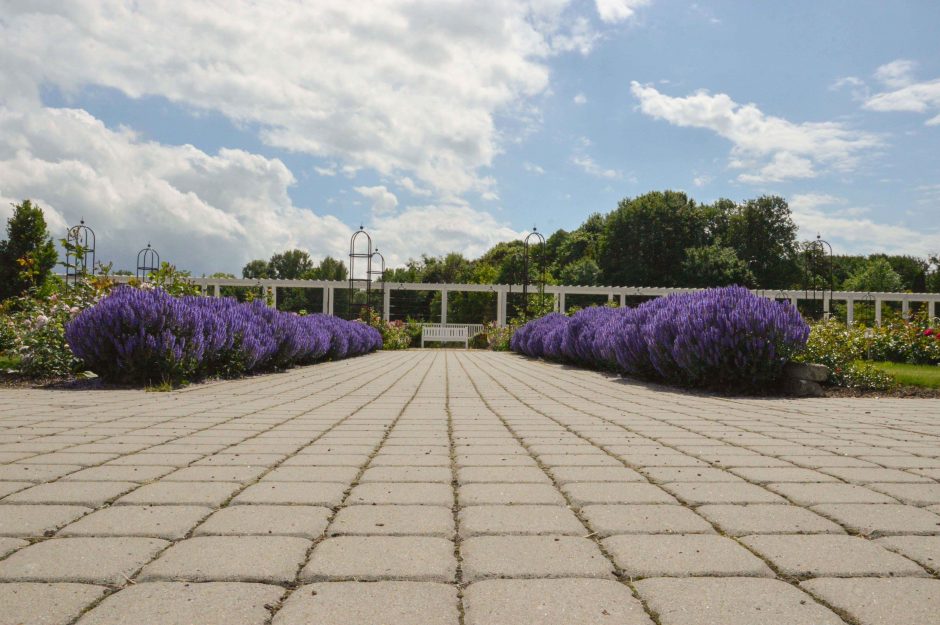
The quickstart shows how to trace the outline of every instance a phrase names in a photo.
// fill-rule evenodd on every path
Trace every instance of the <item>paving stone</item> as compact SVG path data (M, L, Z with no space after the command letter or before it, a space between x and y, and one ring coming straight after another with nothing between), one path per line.
M751 576L772 577L773 573L761 560L729 538L714 535L691 534L687 535L621 535L605 538L602 543L627 578L675 576Z
M137 581L232 581L285 583L293 580L298 568L303 561L311 542L303 538L280 536L199 536L176 543L140 572Z
M587 520L592 530L602 537L618 534L678 534L715 533L713 527L704 519L688 508L677 505L654 504L656 505L589 505L582 508L581 513Z
M0 466L0 481L22 481L38 483L51 481L68 474L82 469L83 467L79 465L43 465L21 464L6 464Z
M865 484L872 483L930 483L931 479L898 469L880 468L850 468L828 467L820 470L851 483Z
M77 625L265 625L272 616L268 607L276 604L284 593L281 587L254 583L218 583L150 582L130 586L110 596L80 619Z
M658 616L660 625L845 625L844 621L829 609L813 601L811 597L788 584L779 580L755 578L693 578L679 579L659 578L643 580L635 583L639 595Z
M398 483L409 482L421 482L450 484L452 480L452 472L450 466L446 467L373 467L366 469L359 481L363 483L376 482L394 482Z
M231 504L270 504L324 506L330 507L339 504L342 499L347 486L341 483L327 482L320 483L310 482L261 482L248 487L232 499Z
M747 483L690 483L675 482L662 484L662 487L689 505L715 504L785 503L783 498L759 486Z
M352 582L319 583L302 586L290 596L275 616L272 625L381 625L457 625L459 621L457 590L454 586L438 583L398 581L381 581L372 583Z
M896 499L860 485L850 484L808 484L788 483L786 484L768 484L766 487L800 505L809 506L826 503L897 503Z
M608 578L612 576L612 566L592 541L586 538L565 536L481 536L464 540L461 544L462 569L465 582L489 578L547 578L580 577Z
M97 481L120 482L135 482L140 483L152 481L174 471L174 467L164 466L116 466L107 465L86 468L60 478L59 482L83 481L90 482Z
M288 458L278 466L284 467L301 466L318 466L322 467L335 466L355 467L357 469L369 460L369 454L350 454L342 455L338 454L316 455L301 455L299 454Z
M870 483L866 487L886 494L904 503L919 506L926 506L940 504L940 483L930 484L875 483Z
M469 484L461 485L458 490L458 499L461 506L478 505L540 504L549 505L562 505L566 503L560 492L549 484L518 484L493 483L489 484Z
M126 537L79 537L46 540L19 550L0 563L0 581L73 582L112 585L123 585L131 575L170 543L166 541L152 538Z
M40 537L50 534L60 527L90 512L90 508L80 506L62 505L0 505L0 536L23 537Z
M940 536L891 536L876 540L877 543L892 551L899 553L915 561L936 573L940 573Z
M813 534L822 533L841 534L845 533L844 529L835 523L804 508L797 506L770 504L752 504L748 505L704 505L696 508L696 512L717 525L725 535L742 536L752 534Z
M464 591L465 625L653 625L641 604L624 584L604 579L507 579L503 580L485 580L473 583Z
M466 507L460 510L458 517L460 536L464 538L480 535L584 535L588 533L584 526L577 518L571 510L564 506L536 505L482 505Z
M940 580L911 578L883 579L816 579L801 583L801 587L853 619L859 625L925 625L938 622L940 611Z
M6 497L1 503L56 504L98 507L139 486L137 482L56 482L38 485Z
M141 505L201 505L213 507L217 507L227 500L238 490L243 487L240 483L226 482L164 482L160 481L144 485L117 500L114 504Z
M277 505L233 505L216 511L194 530L194 535L243 536L291 536L312 539L319 538L327 526L331 511L324 507L300 505L281 506Z
M0 559L11 553L29 544L27 541L21 539L0 537Z
M96 511L61 529L56 535L61 537L84 536L129 536L152 537L174 540L182 538L204 518L212 512L210 508L199 506L113 506Z
M194 463L193 466L243 466L272 467L285 458L286 454L261 454L257 453L235 454L218 453L213 455L207 456Z
M454 544L449 540L433 537L342 536L325 539L316 546L301 574L302 581L353 580L359 581L394 580L453 582L456 570L456 559L454 555Z
M755 535L740 538L743 543L766 559L783 574L795 577L850 577L895 575L918 576L926 575L923 569L910 560L887 550L876 543L859 537L832 535Z
M562 489L574 505L581 506L596 504L672 504L677 503L676 499L671 495L657 486L646 483L622 482L603 482L599 483L585 482L571 483L561 485Z
M145 452L141 453L128 455L117 458L108 462L106 466L161 466L184 467L204 457L204 454L195 454L191 453L185 454L155 453L149 453Z
M841 524L851 531L870 537L904 534L940 534L940 515L912 506L897 504L820 504L810 509Z
M0 583L0 625L68 625L85 609L99 599L107 591L105 587L85 584L67 583L23 583Z
M34 484L30 482L0 482L0 499L8 495L25 489L34 486Z
M460 454L455 457L455 462L458 467L481 466L526 466L537 467L535 460L526 455L509 455L487 454Z
M162 478L162 482L237 482L246 483L256 479L268 469L264 467L240 466L194 466L179 469Z
M330 527L330 536L348 535L431 536L452 539L455 534L453 512L451 508L440 506L416 505L351 505L340 509Z
M450 484L434 483L375 483L360 484L353 488L348 497L346 504L423 505L435 505L449 507L453 505L453 489Z
M659 483L676 482L744 482L742 478L726 470L706 467L650 467L642 471L651 481Z
M379 454L372 459L370 466L375 467L394 467L411 466L434 467L450 467L451 463L451 459L449 455L441 454L415 455Z
M839 482L836 478L821 472L805 468L785 467L737 467L729 469L730 472L741 477L750 482L758 484L779 483L810 483Z
M260 481L295 482L335 482L347 485L351 484L360 471L355 467L292 467L279 467L272 470L263 477Z
M536 467L465 467L458 470L457 477L458 484L483 483L532 483L551 484L550 480L544 471Z

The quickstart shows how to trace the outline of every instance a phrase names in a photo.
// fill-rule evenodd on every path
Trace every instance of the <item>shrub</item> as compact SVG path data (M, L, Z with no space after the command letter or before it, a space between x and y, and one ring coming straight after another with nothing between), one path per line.
M513 338L511 349L532 356L567 361L587 366L615 368L629 374L688 386L753 391L762 390L779 378L784 364L804 347L810 329L791 305L760 297L741 287L727 287L665 297L644 303L636 308L590 308L580 311L570 318L555 312L519 328Z
M213 375L233 376L248 372L268 370L315 362L325 358L337 359L369 352L381 347L381 337L377 331L364 324L321 315L300 316L275 310L260 302L240 303L233 298L173 297L161 289L138 289L123 287L81 313L66 326L65 335L73 352L89 368L106 380L127 383L178 383Z
M866 335L866 328L856 325L848 326L834 319L813 324L805 350L796 358L801 361L826 365L830 370L829 384L849 388L881 390L891 387L894 383L893 379L886 373L863 361L872 342Z

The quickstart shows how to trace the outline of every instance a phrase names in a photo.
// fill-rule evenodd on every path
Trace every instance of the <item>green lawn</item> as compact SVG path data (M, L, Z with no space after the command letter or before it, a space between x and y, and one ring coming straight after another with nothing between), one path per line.
M0 354L0 372L4 371L8 369L14 369L18 368L20 361L19 357L13 356L9 356Z
M887 362L873 362L871 364L895 378L900 384L931 388L940 388L940 366L934 365L917 365Z

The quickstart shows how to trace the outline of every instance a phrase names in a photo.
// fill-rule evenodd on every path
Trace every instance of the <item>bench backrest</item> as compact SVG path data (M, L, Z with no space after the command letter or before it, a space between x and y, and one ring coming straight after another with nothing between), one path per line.
M452 327L424 326L422 329L422 338L433 340L446 340L450 339L463 341L468 339L468 329L465 327Z

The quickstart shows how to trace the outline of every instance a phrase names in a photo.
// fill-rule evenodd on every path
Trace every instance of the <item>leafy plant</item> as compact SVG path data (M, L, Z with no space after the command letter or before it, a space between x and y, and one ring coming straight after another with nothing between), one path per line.
M799 361L826 365L830 369L829 384L850 388L878 390L887 389L894 385L893 378L864 360L873 341L866 334L866 328L856 325L848 326L834 319L813 324L805 350L796 357Z

